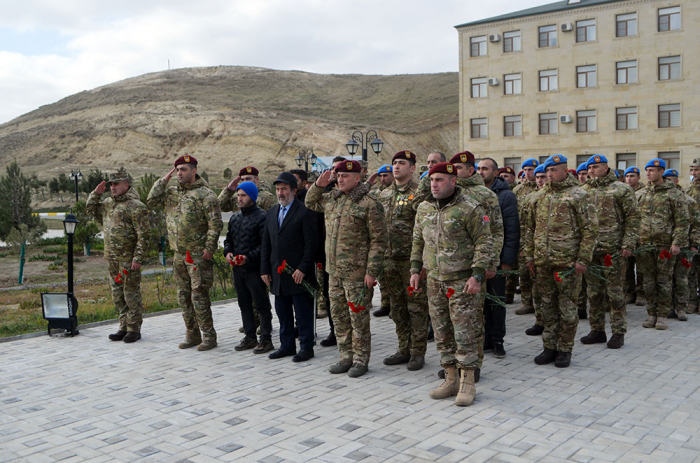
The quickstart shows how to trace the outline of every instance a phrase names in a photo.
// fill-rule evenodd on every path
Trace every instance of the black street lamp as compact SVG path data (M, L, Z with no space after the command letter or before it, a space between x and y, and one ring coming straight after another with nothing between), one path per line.
M313 147L305 150L303 149L299 150L299 155L295 159L297 166L300 168L303 162L305 165L305 170L308 174L309 170L309 163L311 163L312 169L316 165L317 161L317 156L313 152Z
M81 178L83 177L81 172L80 169L71 169L70 180L74 180L75 186L76 202L79 201L79 197L78 182L83 179Z
M381 153L384 143L378 136L377 132L374 130L370 130L363 136L362 131L356 131L352 134L352 138L345 145L349 154L353 157L357 152L358 148L362 147L362 161L367 161L367 144L370 144L375 154L379 155Z
M77 319L78 302L73 293L73 238L78 221L72 212L67 214L63 222L65 232L67 236L67 262L68 272L67 293L41 293L43 316L48 322L48 333L50 336L52 328L62 328L66 330L63 336L68 336L72 337L79 334Z

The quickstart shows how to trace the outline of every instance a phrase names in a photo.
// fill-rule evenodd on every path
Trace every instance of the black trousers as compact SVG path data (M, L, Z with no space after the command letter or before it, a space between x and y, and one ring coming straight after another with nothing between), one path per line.
M311 295L306 292L288 296L275 296L275 309L279 320L280 328L280 349L289 352L296 352L296 345L294 331L294 322L296 318L299 335L300 350L312 350L315 344L314 321L315 315L313 299Z
M257 338L256 333L256 326L253 305L253 300L260 319L261 339L271 340L272 325L271 321L272 317L271 311L271 307L265 284L261 278L258 272L234 272L234 285L236 289L238 297L238 302L241 312L244 330L246 337Z
M328 314L328 318L330 330L330 334L334 334L334 326L332 318L330 312L330 307L329 284L329 274L325 271L325 264L323 267L324 276L323 281L323 294L326 301L327 310Z
M485 342L486 345L492 345L497 342L502 343L506 333L506 308L487 298L484 304ZM506 277L496 277L491 279L487 280L487 293L498 298L504 303L505 299L506 285Z

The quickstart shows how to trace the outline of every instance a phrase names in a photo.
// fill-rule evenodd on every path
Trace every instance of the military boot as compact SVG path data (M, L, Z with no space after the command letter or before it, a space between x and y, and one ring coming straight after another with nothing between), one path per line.
M633 293L627 293L625 297L625 305L634 303L636 299L636 295Z
M141 337L140 333L135 332L131 331L133 332L129 332L123 337L123 342L128 343L132 343L137 341L141 339Z
M698 313L698 305L696 304L689 304L686 312L687 314L691 314Z
M638 293L635 303L636 306L645 306L646 304L646 300L644 295Z
M329 367L329 372L332 374L336 374L347 373L351 369L353 365L353 361L350 359L345 359Z
M386 365L397 365L404 364L410 362L411 356L407 354L402 354L398 352L386 358L382 362Z
M587 344L604 343L607 341L607 337L605 331L599 331L591 330L589 334L579 339L583 344Z
M372 315L376 317L380 317L387 316L390 314L390 307L380 307L378 310L374 311Z
M474 375L475 383L479 383L480 379L480 368L476 368L474 371ZM438 375L439 378L444 380L445 378L445 371L446 370L443 369L439 370Z
M411 356L409 361L407 365L407 369L410 371L416 371L422 369L425 363L425 359L424 356Z
M666 317L662 317L658 316L656 321L655 328L658 330L665 330L669 327L667 325L667 321Z
M535 357L534 362L539 365L545 365L554 362L557 356L557 351L552 349L545 348L542 353Z
M218 346L217 342L215 338L208 338L198 345L197 350L200 351L208 351Z
M443 399L448 397L455 396L459 393L460 386L458 374L458 370L455 365L446 365L444 369L445 378L442 384L435 389L431 390L429 394L432 399Z
M545 328L541 325L536 324L529 328L525 331L525 335L532 336L538 336L542 334Z
M348 373L347 373L349 377L354 378L359 377L365 374L368 370L368 366L363 364L359 362L354 362L352 366L348 371Z
M529 306L524 304L517 309L513 312L517 315L522 315L535 313L535 310L533 306Z
M202 343L201 335L199 330L195 330L189 331L188 329L185 342L179 344L177 348L185 349L197 346Z
M656 316L649 315L647 319L641 324L645 328L654 328L656 324L657 320Z
M612 334L611 338L610 339L607 344L607 348L613 349L617 349L621 348L624 344L624 334Z
M569 366L570 366L571 359L572 353L570 352L558 352L555 361L555 366L559 368L565 368Z
M455 405L460 406L469 406L473 404L475 398L476 392L474 375L475 373L473 369L465 369L461 371L461 379L458 393L455 401Z
M108 336L110 340L115 341L122 341L126 335L128 333L125 331L119 330L115 333L111 334Z
M688 319L685 310L681 309L678 309L677 312L677 317L679 321L687 321Z

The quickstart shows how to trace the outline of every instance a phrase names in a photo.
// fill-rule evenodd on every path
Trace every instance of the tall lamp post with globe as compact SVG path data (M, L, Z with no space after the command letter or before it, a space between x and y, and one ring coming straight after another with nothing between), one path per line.
M369 130L364 134L360 131L355 131L352 135L351 139L345 145L349 154L352 156L356 154L359 148L362 148L362 161L367 161L367 145L370 145L375 154L379 155L381 153L384 143L378 136L377 132L374 130Z
M317 161L317 156L313 152L313 147L305 150L303 149L299 150L299 155L294 159L298 167L301 167L303 162L305 166L305 170L308 174L309 170L309 164L311 164L312 168L316 165Z

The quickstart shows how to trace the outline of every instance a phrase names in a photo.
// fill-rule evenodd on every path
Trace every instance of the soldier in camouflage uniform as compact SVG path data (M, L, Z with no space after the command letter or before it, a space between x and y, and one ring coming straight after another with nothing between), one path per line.
M118 172L110 175L109 182L101 182L90 195L86 205L87 212L103 225L104 245L104 256L108 262L112 300L119 315L119 328L117 332L109 335L109 340L131 343L141 339L140 331L143 310L140 286L141 280L141 266L147 250L147 236L149 228L146 206L139 200L138 194L130 187L131 180L126 172ZM108 185L113 196L101 199Z
M662 159L655 158L648 162L645 167L647 178L649 182L646 188L638 192L638 201L641 213L640 240L640 249L637 253L637 264L644 276L644 287L648 317L641 325L646 328L667 329L667 317L671 309L673 271L676 259L682 248L688 245L689 223L688 207L682 192L678 190L672 182L662 179L666 164Z
M407 289L410 285L410 269L411 241L416 211L411 207L418 185L412 178L416 168L416 155L410 151L399 151L392 159L394 178L394 183L382 192L379 199L384 209L386 223L388 228L384 275L387 282L391 300L391 317L395 324L398 341L398 349L396 353L384 359L385 365L397 365L407 363L407 369L411 371L419 370L424 366L428 331L428 305L424 279L413 296L409 296Z
M427 286L430 315L434 327L436 343L445 377L444 382L430 393L431 398L438 399L456 396L455 405L468 406L472 404L476 394L475 383L483 361L485 277L486 272L493 264L494 244L490 229L490 218L479 204L467 195L463 194L456 181L456 169L451 163L438 163L429 170L432 197L419 205L415 221L411 257L411 286L418 287L422 268L426 268L428 281Z
M587 282L587 293L590 304L590 333L580 339L583 344L603 343L607 341L607 348L618 349L624 345L624 336L627 330L626 311L624 285L625 259L631 256L638 240L640 217L634 192L628 185L620 183L612 170L608 166L607 157L600 155L593 155L588 161L589 180L583 186L593 200L598 220L599 230L591 264L605 268L601 275L588 272L583 276ZM612 336L608 342L605 330L605 312L610 311L610 323Z
M582 275L591 261L598 231L598 221L590 196L580 187L578 181L567 172L566 159L563 155L553 155L546 160L545 167L549 182L543 189L537 192L527 211L523 255L526 265L535 278L537 288L542 299L541 308L544 325L543 339L544 351L534 359L536 364L542 365L554 362L557 367L564 368L569 366L578 323L576 300L580 290Z
M259 177L259 173L258 169L252 166L248 166L241 169L237 177L232 180L228 186L221 191L218 198L222 212L236 212L240 210L237 199L237 187L239 183L248 181L252 182L258 187L259 193L256 203L258 207L265 211L276 205L277 201L275 197L267 188L262 186Z
M668 318L676 318L680 321L687 321L687 317L686 312L688 307L689 293L689 270L685 264L691 265L697 252L700 241L700 209L697 202L690 196L684 193L683 195L687 203L689 215L689 249L684 249L676 260L673 275L672 308ZM683 191L678 182L678 172L674 169L668 169L663 173L663 178L672 181L678 190Z
M147 202L150 207L165 207L168 234L170 245L174 252L173 265L178 291L178 299L187 332L185 341L177 346L182 349L198 346L198 351L205 351L217 347L217 336L213 323L209 290L213 283L213 256L218 246L218 241L223 225L219 203L215 194L208 187L208 183L196 173L197 160L191 156L182 156L175 161L175 168L154 184L148 196ZM178 186L168 186L171 177L177 171Z
M521 168L524 173L524 178L520 184L513 189L513 191L518 201L519 215L521 226L521 231L525 224L525 205L529 202L525 199L536 191L537 187L535 179L535 169L540 165L538 160L531 158L526 160L522 163ZM533 284L534 280L523 263L521 259L519 259L518 265L521 295L521 306L515 310L514 314L521 315L535 313L535 307L533 301ZM522 256L523 240L524 236L521 232L521 243L519 255Z
M380 167L376 173L367 182L371 193L378 197L384 190L392 185L394 180L392 166L387 164ZM377 278L379 284L381 299L381 304L380 308L373 312L373 316L377 317L388 316L391 308L388 282L387 281L383 270ZM374 292L374 288L368 289L368 298L373 300Z
M371 338L368 312L364 307L367 303L366 297L359 300L364 287L372 287L381 269L386 243L386 226L383 209L377 198L369 193L369 187L360 181L361 165L356 161L343 161L336 168L338 188L324 193L330 182L331 171L324 172L309 190L306 199L308 209L324 214L326 229L326 267L330 276L329 285L331 312L340 355L340 361L328 369L333 374L346 373L351 377L359 377L368 371L371 349Z
M633 255L627 258L625 280L626 295L625 300L626 304L636 303L635 301L640 302L636 305L645 305L644 293L641 273L636 268L636 257ZM638 197L637 192L644 188L644 184L640 182L640 171L638 167L634 166L627 168L624 172L625 183L631 187L635 193L635 200Z
M583 279L582 277L581 291L578 297L578 315L580 320L584 320L588 318L587 307L588 307L587 280L584 275ZM578 165L576 177L581 185L585 185L591 177L588 171L588 162Z
M700 285L700 274L697 270L700 265L700 257L696 254L688 273L689 287L689 297L687 314L698 313L698 288ZM690 174L692 177L692 183L686 188L685 193L696 201L700 206L700 159L693 159L690 165Z

